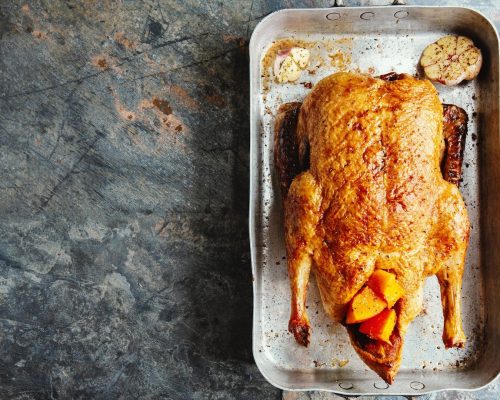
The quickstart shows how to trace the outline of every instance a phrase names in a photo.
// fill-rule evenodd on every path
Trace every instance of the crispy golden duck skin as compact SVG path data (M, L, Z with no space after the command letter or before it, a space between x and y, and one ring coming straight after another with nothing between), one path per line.
M440 283L444 318L443 341L446 347L463 347L465 339L461 324L460 292L463 269L470 228L466 208L457 187L460 180L464 143L467 130L467 115L461 108L451 105L442 106L432 83L402 74L387 74L379 78L353 73L337 73L320 81L302 103L288 103L281 106L276 119L275 132L275 165L282 193L285 215L285 237L292 296L289 328L298 343L307 346L310 339L310 327L305 305L307 286L311 269L315 273L325 311L334 320L344 323L346 306L376 268L385 269L395 274L405 290L405 296L396 303L397 322L389 345L369 338L357 331L358 325L347 325L352 344L361 358L388 383L392 383L400 365L405 334L409 324L421 310L423 283L426 277L436 274Z

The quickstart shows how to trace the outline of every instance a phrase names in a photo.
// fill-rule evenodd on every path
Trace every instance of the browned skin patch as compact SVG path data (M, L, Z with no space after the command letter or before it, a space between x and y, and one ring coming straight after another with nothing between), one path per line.
M160 99L159 99L155 97L155 98L152 99L152 103L154 107L155 107L160 111L166 115L168 115L172 114L172 109L169 104L168 101Z
M443 104L444 127L443 130L446 146L441 168L442 168L443 176L445 180L458 186L460 183L462 175L462 167L465 144L465 140L467 135L467 127L468 117L466 112L461 108L454 105Z
M302 103L298 102L286 103L280 106L276 117L275 124L274 153L274 158L275 166L278 172L278 176L282 195L284 199L292 182L295 177L307 167L299 161L298 143L296 143L295 136L297 125L298 116Z
M22 6L21 9L24 13L29 13L30 11L29 5L26 4Z

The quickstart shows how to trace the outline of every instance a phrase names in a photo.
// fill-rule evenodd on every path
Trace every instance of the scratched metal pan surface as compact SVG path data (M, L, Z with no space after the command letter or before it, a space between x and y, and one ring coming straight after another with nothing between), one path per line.
M494 27L484 16L474 10L457 7L382 7L282 10L269 15L256 27L250 43L251 103L251 141L250 230L254 293L253 347L255 360L263 375L275 386L289 390L326 390L346 395L373 394L417 395L447 389L474 390L487 384L499 376L500 364L500 205L499 64L498 36ZM464 349L445 350L441 338L443 323L438 284L435 277L429 278L425 286L424 311L412 323L406 338L402 365L393 385L388 386L360 360L351 346L344 328L325 317L314 278L309 287L308 308L312 329L311 343L307 349L297 345L287 330L290 294L283 234L282 208L273 163L273 126L278 105L291 101L301 101L315 82L340 69L367 72L377 75L393 71L415 74L420 55L425 46L446 34L464 34L472 38L483 51L484 63L478 79L452 87L437 86L441 100L464 108L469 116L468 136L466 140L463 181L460 188L466 202L472 227L463 283L463 323L468 341ZM273 49L295 43L311 49L311 70L303 72L301 78L295 84L278 84L273 81L271 71Z

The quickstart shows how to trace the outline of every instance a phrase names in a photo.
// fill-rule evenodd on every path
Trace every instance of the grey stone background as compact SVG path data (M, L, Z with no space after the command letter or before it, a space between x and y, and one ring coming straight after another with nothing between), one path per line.
M268 384L256 369L251 352L252 294L247 220L248 200L249 115L248 40L260 18L279 8L332 6L332 1L107 1L0 0L0 399L280 399L282 392ZM498 384L476 393L433 394L432 399L499 399ZM486 13L500 25L500 11L492 1L465 1ZM284 393L284 399L313 400L333 398L321 393ZM418 1L410 4L454 4L447 1Z

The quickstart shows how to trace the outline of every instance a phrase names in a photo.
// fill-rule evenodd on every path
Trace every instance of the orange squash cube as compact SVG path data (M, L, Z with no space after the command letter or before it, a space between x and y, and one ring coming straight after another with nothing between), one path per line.
M373 272L367 283L368 286L376 293L380 296L384 298L389 308L393 307L396 302L403 296L404 290L401 286L397 281L395 275L386 271L378 269Z
M359 331L373 339L380 340L390 344L390 337L394 329L396 322L396 312L392 309L385 309L377 315L368 320L364 321L359 327Z
M346 321L347 324L359 323L369 319L378 314L385 308L388 306L385 300L377 295L369 286L365 286L354 296L348 309Z

